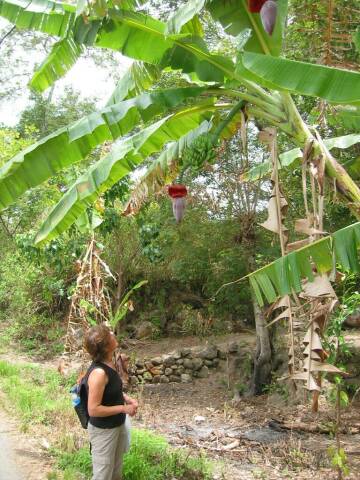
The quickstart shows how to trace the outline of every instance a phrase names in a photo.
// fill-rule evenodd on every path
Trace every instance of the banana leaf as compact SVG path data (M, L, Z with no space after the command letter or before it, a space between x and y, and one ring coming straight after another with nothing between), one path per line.
M66 35L74 24L76 8L75 6L67 3L57 2L50 0L0 0L0 15L15 25L20 29L34 30L56 36L62 37Z
M350 134L342 136L325 139L324 142L325 146L330 150L334 148L346 149L360 142L360 134ZM245 172L241 176L241 180L253 182L259 180L272 172L272 163L267 161L257 165ZM293 167L295 162L301 159L303 155L300 148L295 148L279 155L279 160L278 169L291 166ZM353 166L353 173L359 174L359 168L356 169L358 159L349 161L349 165ZM344 167L346 167L346 163L343 163ZM353 176L350 171L351 176Z
M100 160L86 173L80 177L55 206L43 224L35 239L36 243L41 244L54 238L70 227L76 220L94 201L99 195L108 189L126 175L133 171L150 155L160 150L168 142L179 138L196 127L217 108L211 100L199 105L185 109L173 115L164 118L136 134L120 141L114 145L110 153Z
M333 124L337 126L340 123L347 129L353 130L357 132L360 131L360 107L352 105L350 106L337 106L336 111L331 113L331 115L328 115L328 120L329 124Z
M333 235L335 255L336 255L336 261L342 266L345 271L349 271L358 273L359 271L358 251L357 251L360 244L360 227L355 226L360 224L354 224L356 225L351 225L334 233Z
M202 38L191 33L181 33L174 35L165 36L166 24L141 13L118 9L109 9L108 17L98 20L89 19L86 23L82 17L78 17L75 24L72 18L72 29L74 39L77 43L111 49L118 51L132 59L139 60L162 68L169 67L175 70L181 69L184 73L195 74L201 81L223 82L225 77L234 75L234 66L231 60L218 55L213 55L209 53ZM62 36L69 30L59 31L54 30L52 34ZM46 0L37 0L41 5L47 3ZM16 20L16 16L9 21ZM5 0L0 0L0 4Z
M40 184L58 172L70 165L85 159L90 152L97 146L108 140L114 140L125 134L143 122L147 122L157 115L176 107L190 97L195 97L204 92L204 87L192 87L154 91L107 107L83 118L68 127L64 127L34 144L18 154L0 168L0 210L14 202L27 190Z
M345 149L346 149L358 143L360 143L360 134L350 134L348 135L347 135L336 137L325 139L324 142L325 146L330 150L334 148Z
M254 182L264 177L272 172L272 163L267 161L253 167L246 172L241 175L241 181ZM278 169L290 166L297 160L302 158L303 154L300 148L295 148L279 155Z
M150 88L156 80L157 81L160 77L161 73L160 69L156 66L142 62L135 61L128 69L119 81L116 87L108 101L107 105L115 104L125 99L131 98L142 93Z
M57 80L66 74L79 58L83 51L83 46L74 41L71 34L69 36L55 43L50 53L43 63L42 63L33 76L30 82L30 87L35 90L41 92L45 91L49 87Z
M292 291L299 292L302 290L302 282L306 277L309 281L313 281L313 264L316 268L316 271L320 274L326 273L332 270L335 261L343 270L354 272L359 272L360 270L358 251L360 247L360 222L359 222L342 229L329 236L328 236L288 254L263 267L243 278L249 278L252 287L260 307L264 305L265 301L272 303L279 297L292 293Z
M244 47L245 51L268 54L275 56L279 56L282 50L282 45L287 14L287 0L277 0L277 7L278 10L276 23L274 31L271 36L264 30L259 13L249 13L248 0L210 0L206 6L214 19L220 21L226 32L231 35L236 36L247 30L251 30L251 36Z
M163 68L168 66L175 70L181 69L184 73L195 73L201 81L223 82L227 74L234 75L234 67L231 61L224 57L210 54L207 49L204 41L199 37L190 36L182 33L174 35L165 36L166 24L143 14L121 10L109 11L111 18L107 19L99 30L94 46L112 49L120 52L124 55L134 59L157 65Z
M142 6L148 2L148 0L120 0L121 8L132 10L136 10L138 8ZM115 1L114 4L115 4L119 3Z
M122 320L126 314L129 309L129 306L128 301L130 297L134 292L136 290L140 288L144 285L148 283L148 280L142 280L133 286L124 296L121 301L115 314L110 316L109 322L112 327L115 328L118 322Z
M254 53L244 52L238 63L237 72L245 77L271 89L284 90L294 93L322 98L330 103L351 104L360 102L360 73L351 71L343 70L332 67L318 65L281 58L275 58L265 55Z
M124 208L125 214L133 214L137 212L150 195L158 192L167 184L171 183L176 177L178 173L178 160L184 150L200 135L209 131L212 125L209 121L203 121L199 127L191 131L175 142L170 142L156 160L152 162L146 172L132 191L129 200Z
M165 33L166 35L171 34L176 34L181 32L185 33L183 27L194 19L197 15L203 8L207 0L189 0L186 4L181 6L175 13L171 15L167 22Z
M360 157L356 157L358 158L349 159L341 163L351 177L356 181L360 180Z

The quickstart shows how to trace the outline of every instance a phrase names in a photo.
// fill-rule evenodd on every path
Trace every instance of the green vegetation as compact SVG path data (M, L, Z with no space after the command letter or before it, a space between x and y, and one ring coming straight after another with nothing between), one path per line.
M165 439L148 431L133 429L132 434L131 448L124 460L124 480L146 480L150 479L159 480L186 480L190 479L197 480L206 480L211 478L210 473L210 464L204 457L193 458L189 457L185 452L177 451L171 449ZM79 473L83 474L85 478L90 478L91 470L91 460L88 447L84 447L73 453L58 453L58 465L64 472L64 478L76 480Z

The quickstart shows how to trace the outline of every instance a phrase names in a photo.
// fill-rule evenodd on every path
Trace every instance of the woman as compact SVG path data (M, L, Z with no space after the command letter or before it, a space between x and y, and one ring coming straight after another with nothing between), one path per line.
M87 373L89 423L88 428L91 446L93 470L92 480L121 480L123 456L129 447L129 433L125 424L126 415L135 416L138 406L137 401L124 394L122 390L122 382L113 362L113 355L118 345L117 339L106 325L102 324L91 328L87 333L85 340L85 347L93 361Z

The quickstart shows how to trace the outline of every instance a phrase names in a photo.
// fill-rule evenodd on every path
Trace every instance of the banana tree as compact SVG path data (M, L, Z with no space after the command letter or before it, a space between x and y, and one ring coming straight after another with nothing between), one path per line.
M79 0L76 5L48 0L0 0L0 14L18 28L39 31L58 38L50 54L39 67L30 82L30 87L41 92L50 87L71 68L87 47L110 49L119 52L135 61L118 85L104 108L48 136L17 155L0 169L0 209L4 209L30 188L35 187L71 164L84 160L95 147L107 141L115 141L112 149L71 186L57 205L52 209L37 235L36 242L41 244L66 231L101 194L149 158L159 153L132 196L127 208L127 212L136 211L150 191L159 189L176 178L184 151L201 135L208 134L214 146L219 139L233 135L242 114L285 133L294 145L297 157L306 152L306 164L321 164L329 184L334 186L346 205L359 217L360 189L354 180L329 151L334 140L321 138L315 127L307 124L299 112L292 94L315 97L349 112L358 112L360 99L360 73L293 60L281 57L287 17L288 0L190 0L171 15L167 22L160 21L146 14L143 2L99 0L90 4ZM205 9L223 27L236 45L236 55L225 56L209 51L199 17ZM180 72L188 86L180 89L158 89L153 87L163 70Z

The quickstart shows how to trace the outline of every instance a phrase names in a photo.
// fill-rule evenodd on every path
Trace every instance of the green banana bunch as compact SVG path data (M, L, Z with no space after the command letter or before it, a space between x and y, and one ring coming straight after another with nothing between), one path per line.
M189 169L196 173L200 171L206 163L211 165L216 160L217 154L217 141L213 134L209 133L205 133L197 137L184 151L182 155L181 162L181 166L183 171Z

